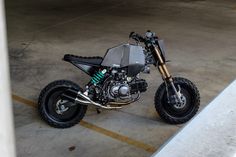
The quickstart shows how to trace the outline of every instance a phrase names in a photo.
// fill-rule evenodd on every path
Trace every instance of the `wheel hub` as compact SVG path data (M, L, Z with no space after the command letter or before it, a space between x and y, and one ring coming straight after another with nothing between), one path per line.
M186 104L186 97L182 94L181 94L180 98L182 102L178 102L177 100L177 103L175 103L174 107L178 109L182 109Z
M174 104L173 105L176 109L180 109L184 108L184 107L186 104L186 98L182 93L180 97L181 101L182 102L179 102L177 96L175 95L170 96L170 104Z
M61 100L61 99L57 101L56 106L56 113L61 115L62 114L69 109L69 107L65 107L65 105L63 105L69 101L65 100Z

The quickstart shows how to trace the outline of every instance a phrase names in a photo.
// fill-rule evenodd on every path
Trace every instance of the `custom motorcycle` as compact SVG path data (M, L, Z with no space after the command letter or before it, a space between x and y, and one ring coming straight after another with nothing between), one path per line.
M139 100L141 93L146 91L148 87L147 82L138 75L141 73L150 73L150 65L154 65L160 73L163 80L163 82L157 90L154 99L155 109L162 119L171 124L178 124L186 122L190 119L197 113L200 103L200 95L196 86L189 79L178 77L172 77L167 68L166 63L164 44L153 32L147 31L144 37L134 32L130 33L129 38L134 40L135 44L128 43L119 45L112 48L108 49L104 57L85 57L68 54L65 54L63 60L69 62L90 76L92 77L84 88L82 88L77 84L71 81L65 80L58 80L49 84L41 91L38 102L38 110L43 120L44 120L50 125L57 128L68 128L80 122L86 113L87 106L92 105L96 107L98 112L102 109L119 109L123 106ZM143 43L143 47L139 44Z

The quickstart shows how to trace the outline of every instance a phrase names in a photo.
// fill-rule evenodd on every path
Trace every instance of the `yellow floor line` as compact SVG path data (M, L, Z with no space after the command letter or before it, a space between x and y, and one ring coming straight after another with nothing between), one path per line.
M156 151L156 147L155 149L154 147L144 143L130 138L119 134L114 132L100 127L90 123L83 121L81 121L80 124L81 125L87 128L95 131L110 137L114 139L116 139L122 142L124 142L130 145L132 145L139 148L143 149L148 152L154 153Z
M37 107L37 103L33 101L23 98L14 94L12 94L12 99L15 101L17 101L26 105L31 106L36 108Z
M133 139L126 136L121 135L117 133L103 128L90 123L82 120L79 124L84 127L90 129L94 131L102 134L112 138L128 144L142 149L148 152L153 153L156 151L156 148L152 146L139 141ZM23 98L14 94L12 94L12 98L13 100L29 106L36 107L37 107L37 103L33 101Z

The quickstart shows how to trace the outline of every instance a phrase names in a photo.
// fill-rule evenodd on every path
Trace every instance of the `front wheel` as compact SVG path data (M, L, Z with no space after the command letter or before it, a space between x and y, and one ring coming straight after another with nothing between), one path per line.
M184 123L191 119L197 112L199 108L200 104L200 96L199 92L197 88L190 80L183 78L177 77L173 77L173 82L178 92L179 91L181 95L181 97L182 103L180 104L177 100L175 93L171 86L166 84L165 82L161 84L159 88L157 90L155 96L155 106L156 110L159 114L162 119L171 124L179 124Z
M78 123L84 116L86 112L88 106L80 104L72 105L71 102L62 98L62 94L68 89L71 88L81 90L81 88L76 84L70 81L66 80L58 80L49 84L41 91L38 102L38 109L39 113L43 120L47 122L50 125L57 128L68 128Z

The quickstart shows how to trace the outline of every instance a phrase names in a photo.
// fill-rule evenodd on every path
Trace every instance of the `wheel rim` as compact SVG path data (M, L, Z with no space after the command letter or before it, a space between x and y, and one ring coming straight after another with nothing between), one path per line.
M185 95L181 94L180 98L182 102L180 103L178 103L174 104L174 107L178 109L181 109L185 107L187 101Z
M69 108L60 114L58 111L58 102L63 101L62 97L61 99L61 94L63 93L66 88L65 87L63 88L57 88L51 91L50 92L46 100L48 105L46 105L46 112L51 119L58 122L67 122L73 120L78 114L78 113L80 110L79 106L76 105L74 106L69 107ZM67 103L72 103L68 101Z
M179 85L181 88L181 92L182 100L184 100L184 104L179 105L171 103L168 102L167 94L166 89L163 95L162 100L163 108L164 108L166 113L171 116L177 118L181 118L191 113L191 112L194 107L192 104L193 104L193 100L190 93L191 92L189 88L186 86L179 84ZM174 93L171 88L168 88L169 92L173 95Z

